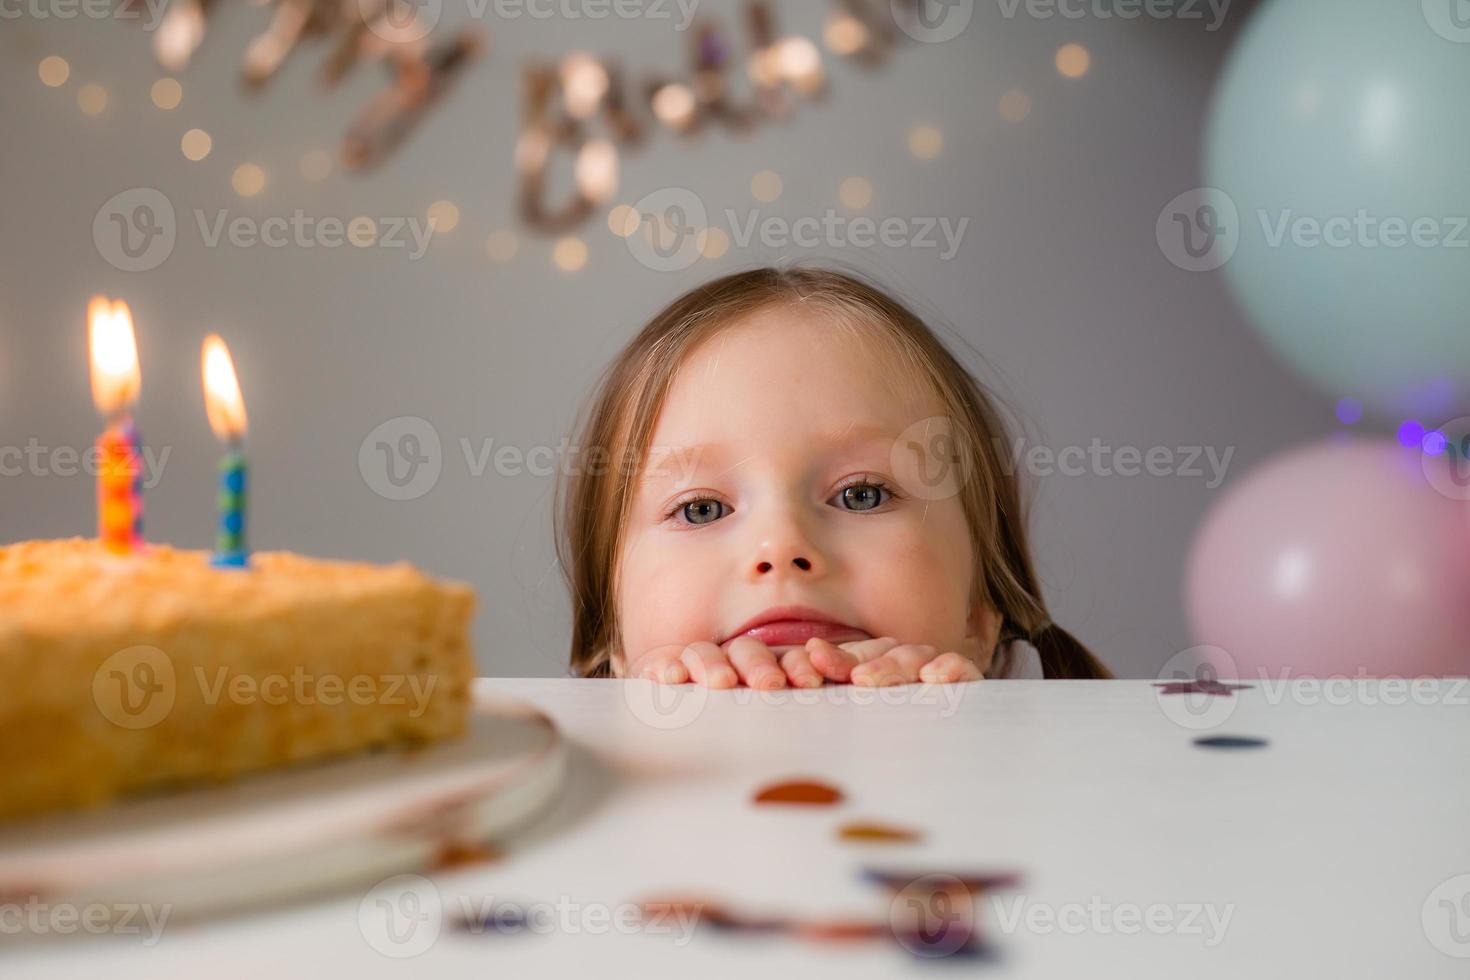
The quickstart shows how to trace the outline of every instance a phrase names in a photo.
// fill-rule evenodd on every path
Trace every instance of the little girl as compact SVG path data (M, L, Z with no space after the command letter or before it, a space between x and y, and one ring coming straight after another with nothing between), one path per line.
M1032 654L1046 678L1100 678L1110 673L1082 644L1050 620L1033 571L1018 483L999 453L1005 435L989 395L914 313L883 291L843 272L798 267L757 269L717 279L679 297L641 330L607 369L579 429L584 466L558 486L558 550L573 598L572 672L585 676L618 676L721 687L816 687L828 682L880 685L1014 676Z

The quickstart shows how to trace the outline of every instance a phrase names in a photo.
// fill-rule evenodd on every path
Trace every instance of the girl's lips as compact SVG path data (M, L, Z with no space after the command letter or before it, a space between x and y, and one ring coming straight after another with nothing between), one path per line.
M803 646L811 637L819 637L834 643L870 638L864 631L837 623L808 620L780 620L761 624L736 635L746 635L759 639L769 647L781 645Z

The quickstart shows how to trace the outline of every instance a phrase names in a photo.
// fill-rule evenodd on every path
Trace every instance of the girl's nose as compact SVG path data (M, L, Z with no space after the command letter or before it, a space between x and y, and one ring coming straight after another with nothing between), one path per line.
M825 573L826 567L825 559L811 541L793 524L775 535L766 537L758 549L750 566L752 579L791 575L806 578L817 577Z
M810 572L814 566L808 557L798 555L791 558L790 564L796 569L805 572ZM759 560L756 566L756 572L763 574L767 574L773 571L776 566L773 562L766 560Z

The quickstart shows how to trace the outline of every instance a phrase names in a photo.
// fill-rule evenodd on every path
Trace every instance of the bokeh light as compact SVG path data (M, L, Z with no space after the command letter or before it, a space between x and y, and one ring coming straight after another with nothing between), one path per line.
M702 256L706 259L715 260L724 256L728 250L730 242L729 235L719 228L712 227L701 230L697 237L697 243Z
M212 150L212 139L209 134L201 129L194 128L187 131L181 139L181 151L186 158L196 162L205 159Z
M627 204L619 204L610 210L607 221L609 229L614 234L624 238L631 237L637 230L639 219L636 209Z
M96 116L105 110L109 100L108 92L102 85L90 83L81 88L78 93L78 105L83 113L90 116Z
M1353 425L1362 419L1364 410L1361 402L1351 397L1346 397L1339 400L1336 405L1336 416L1341 423L1347 425Z
M846 56L854 54L866 46L870 40L870 35L867 27L859 18L845 11L839 11L830 15L824 27L823 38L827 47L836 54Z
M171 110L177 108L182 99L182 86L177 80L170 77L165 77L156 81L151 88L150 95L155 106L163 110Z
M1061 46L1057 51L1055 57L1055 64L1059 73L1068 78L1079 78L1086 74L1090 66L1090 54L1087 48L1077 43L1068 43Z
M266 182L266 176L264 171L260 166L253 163L246 163L238 166L232 176L232 186L238 195L245 197L251 197L257 195L264 189Z
M943 149L943 133L937 126L922 124L914 127L910 130L908 138L908 145L910 152L917 160L930 160L936 158Z
M431 204L427 212L427 220L430 228L435 232L449 233L453 231L460 222L460 212L456 205L447 200L438 200Z
M585 142L577 156L574 167L574 179L581 193L589 200L595 203L602 203L612 198L617 190L619 182L619 156L615 144L610 139L596 138Z
M775 70L779 76L789 82L801 93L811 95L821 91L825 75L820 51L810 39L799 35L794 35L780 39L770 50Z
M839 187L838 196L840 203L845 207L851 210L861 210L869 206L873 197L873 188L870 182L864 178L855 176L844 179Z
M41 81L48 87L58 87L64 84L68 80L70 73L69 63L62 57L53 55L42 59L38 67L38 73Z
M1398 438L1400 443L1407 447L1419 447L1425 435L1425 427L1415 419L1409 419L1402 423L1398 430Z
M656 117L665 125L681 130L690 127L697 118L698 104L695 94L688 86L680 83L669 83L660 87L655 93L651 101L651 107Z
M560 66L564 102L568 113L579 119L586 119L596 111L609 87L610 79L606 69L598 59L584 51L573 51L566 55Z
M752 177L750 187L752 196L757 200L764 203L771 203L779 198L783 190L783 180L778 174L770 170L762 170Z
M519 246L518 239L514 232L508 229L497 229L486 238L485 249L488 259L497 264L503 264L512 260L518 252Z
M1020 122L1028 116L1032 107L1031 99L1025 92L1017 88L1012 88L1003 93L998 102L998 109L1002 118L1009 122Z
M588 257L588 249L584 241L574 236L569 236L559 239L553 249L552 258L555 265L563 271L570 272L580 271L586 264Z

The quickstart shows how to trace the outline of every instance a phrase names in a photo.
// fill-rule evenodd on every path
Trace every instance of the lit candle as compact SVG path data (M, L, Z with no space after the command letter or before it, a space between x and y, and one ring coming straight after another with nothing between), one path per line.
M124 556L141 547L143 526L141 444L132 416L140 391L140 371L131 315L126 303L95 296L88 306L88 323L92 394L97 410L108 422L98 441L98 535L108 552Z
M248 566L249 556L245 535L247 466L243 451L243 441L247 426L245 407L231 357L223 339L211 334L204 342L202 350L202 377L208 420L215 435L225 444L226 452L220 463L220 483L218 500L219 518L216 549L213 560L214 565L240 567Z

